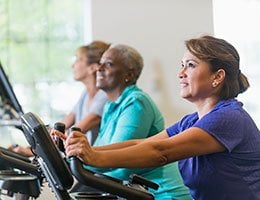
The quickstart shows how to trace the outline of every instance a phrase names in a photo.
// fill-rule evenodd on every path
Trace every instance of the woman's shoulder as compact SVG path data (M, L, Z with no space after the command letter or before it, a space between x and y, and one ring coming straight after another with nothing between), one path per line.
M243 103L238 101L235 99L230 99L228 100L222 100L218 102L212 110L213 112L218 111L223 111L223 112L227 111L231 111L242 110L243 106Z
M126 97L126 98L130 100L130 99L139 100L148 101L150 101L148 102L153 101L149 94L145 92L141 89L138 87L136 86L131 89Z
M225 120L225 119L229 121L235 121L235 123L239 123L239 120L244 120L244 119L249 117L248 113L243 108L243 104L240 102L234 99L229 99L231 100L225 100L218 102L214 108L208 113L207 118L211 118L212 117L216 119L217 118L221 119L221 121Z
M139 88L135 86L121 97L124 97L122 98L117 102L120 104L121 109L125 109L126 107L130 108L131 107L137 112L149 113L153 115L158 116L162 115L157 105L156 104L149 95Z

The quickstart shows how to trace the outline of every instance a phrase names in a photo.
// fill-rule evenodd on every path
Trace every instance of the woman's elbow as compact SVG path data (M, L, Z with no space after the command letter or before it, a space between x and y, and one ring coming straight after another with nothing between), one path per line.
M153 150L151 151L154 151L154 159L153 159L156 163L157 166L161 166L165 165L169 163L169 160L167 156L161 147L159 146L155 143L152 144L152 148Z

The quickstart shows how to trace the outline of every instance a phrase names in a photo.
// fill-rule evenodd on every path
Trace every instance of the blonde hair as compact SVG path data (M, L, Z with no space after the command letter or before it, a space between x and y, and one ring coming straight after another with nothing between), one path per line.
M110 44L107 43L102 41L94 41L89 44L84 46L79 47L78 50L78 51L82 51L86 55L88 62L88 64L99 63L102 56L105 51L109 48Z

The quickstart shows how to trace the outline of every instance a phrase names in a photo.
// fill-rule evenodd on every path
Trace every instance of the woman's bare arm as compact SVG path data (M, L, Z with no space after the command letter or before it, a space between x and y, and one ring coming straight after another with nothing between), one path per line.
M75 114L72 112L71 112L67 115L66 115L62 121L65 125L66 130L67 129L73 125L75 121Z
M87 115L80 121L73 126L75 126L81 129L82 132L84 133L96 126L100 124L101 118L100 116L92 113L90 113Z
M62 121L65 124L66 128L67 129L71 127L72 125L77 127L81 129L83 133L84 133L96 126L100 124L101 118L100 116L93 113L90 113L86 115L83 119L78 122L79 123L74 124L75 122L75 114L72 112L71 112L67 115L66 115Z
M86 154L82 155L81 159L86 163L98 167L129 167L133 168L138 167L152 167L159 166L182 159L190 157L225 151L224 146L220 143L212 136L206 132L201 129L193 127L177 135L170 138L162 138L156 140L152 138L144 140L136 145L117 150L97 151L90 148ZM167 134L164 130L159 136Z
M120 149L128 147L139 144L145 140L145 141L156 140L161 139L168 138L168 135L163 132L162 132L148 138L141 139L137 139L129 140L123 142L111 144L110 145L98 146L93 147L93 150L97 151L108 150L113 150Z

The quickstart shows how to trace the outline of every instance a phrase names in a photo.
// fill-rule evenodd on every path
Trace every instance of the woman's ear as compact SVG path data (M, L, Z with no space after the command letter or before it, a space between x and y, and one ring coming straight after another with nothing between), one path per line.
M133 70L130 70L126 73L125 78L125 82L128 83L133 83L135 80L135 75Z
M215 86L222 84L223 80L224 81L226 74L225 70L223 69L218 69L220 70L216 70L218 71L214 73L214 77L213 84L214 86L212 87L217 87Z
M218 70L216 76L217 74L217 79L221 82L223 82L225 78L226 74L225 70L224 69L220 69Z

